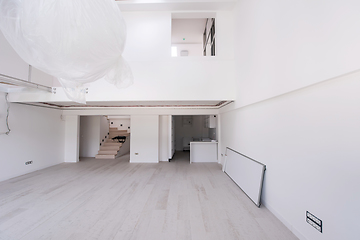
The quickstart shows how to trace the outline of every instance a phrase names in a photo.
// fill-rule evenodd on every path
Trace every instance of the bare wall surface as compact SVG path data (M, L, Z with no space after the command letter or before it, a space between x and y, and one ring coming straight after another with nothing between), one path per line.
M138 162L157 163L159 160L159 115L131 115L131 126L130 151L130 162Z
M0 153L1 151L0 162L1 166L0 171L0 181L15 177L54 165L58 164L64 161L64 122L61 118L61 111L50 109L34 107L16 104L11 104L10 108L9 123L11 131L9 135L0 135ZM6 115L6 107L4 93L0 93L0 132L6 131L5 121ZM26 165L24 164L29 161L32 161L32 164Z
M116 118L110 119L110 125L113 128L117 128L119 130L130 130L130 116L129 118L125 118L115 119ZM112 121L113 124L111 124Z
M217 100L231 100L235 99L234 78L233 17L231 11L216 12L217 37L216 42L217 50L216 57L201 57L175 58L171 57L171 11L147 12L125 12L124 16L127 26L127 40L124 52L124 58L128 61L134 76L134 84L124 89L119 89L102 79L88 85L87 101L170 101L183 100L190 101L202 100L206 101ZM57 89L57 94L36 94L30 93L24 94L12 93L11 100L16 101L69 101L61 89Z
M79 161L80 137L80 116L76 115L67 115L69 116L65 116L65 139L64 158L64 162L77 162Z
M170 121L171 116L169 115L163 115L159 116L159 161L169 161L169 151L170 147L169 147L171 135L170 128Z
M100 116L100 135L99 133L100 138L99 141L103 141L102 140L106 141L108 136L109 130L109 121L106 116Z
M98 152L101 140L100 131L100 116L81 116L80 119L80 157L95 157L95 156Z
M235 63L237 87L237 106L242 106L307 86L325 80L355 71L360 69L360 33L358 29L360 22L360 16L357 12L360 8L360 2L355 0L335 1L337 0L321 1L306 0L297 2L280 0L270 1L261 0L253 1L247 1L241 0L234 11L235 21Z
M230 147L267 165L263 196L264 204L301 239L318 240L357 239L356 226L360 212L359 206L360 197L357 184L360 180L357 170L360 166L359 136L360 102L358 91L360 84L360 75L357 71L360 67L360 33L358 29L360 22L359 8L360 2L351 0L341 1L305 1L295 2L278 0L274 1L241 1L234 10L235 22L235 60L237 97L235 103L221 110L221 152L224 153L226 147ZM320 233L304 221L306 210L323 220L323 233Z
M272 211L292 230L304 239L325 240L348 239L357 239L357 226L360 213L360 194L358 185L360 181L358 170L360 166L360 150L359 146L360 138L360 96L358 90L360 86L360 73L358 73L266 101L236 110L221 114L222 146L221 152L225 153L225 147L230 147L250 157L267 165L263 193L263 202ZM324 231L322 235L305 222L305 211L310 211L323 221Z

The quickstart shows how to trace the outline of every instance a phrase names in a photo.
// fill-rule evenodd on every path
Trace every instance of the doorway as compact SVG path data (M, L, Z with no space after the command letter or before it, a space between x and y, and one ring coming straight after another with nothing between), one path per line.
M180 159L185 159L190 163L190 158L191 142L206 142L217 141L216 126L217 122L212 120L215 119L216 121L216 115L180 115L176 116L173 116L175 128L174 138L175 140L175 154L173 160Z

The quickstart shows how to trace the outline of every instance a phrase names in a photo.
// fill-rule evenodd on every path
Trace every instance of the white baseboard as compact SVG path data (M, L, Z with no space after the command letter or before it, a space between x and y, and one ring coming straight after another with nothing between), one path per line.
M261 204L265 207L279 219L293 234L301 240L309 240L303 236L295 227L291 224L278 212L270 205L266 203L262 198L261 200Z

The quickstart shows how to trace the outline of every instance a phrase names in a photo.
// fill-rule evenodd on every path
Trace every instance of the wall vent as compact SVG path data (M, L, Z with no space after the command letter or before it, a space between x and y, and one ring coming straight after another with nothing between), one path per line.
M322 233L322 220L321 220L312 214L310 212L306 211L306 222L307 222L316 229L320 232Z

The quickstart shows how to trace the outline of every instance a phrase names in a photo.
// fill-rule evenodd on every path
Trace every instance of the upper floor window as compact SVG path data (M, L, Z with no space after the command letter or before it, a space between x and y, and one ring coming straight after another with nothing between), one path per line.
M171 57L198 56L215 56L216 50L215 52L216 47L215 42L216 37L215 30L215 13L172 13L171 38Z

